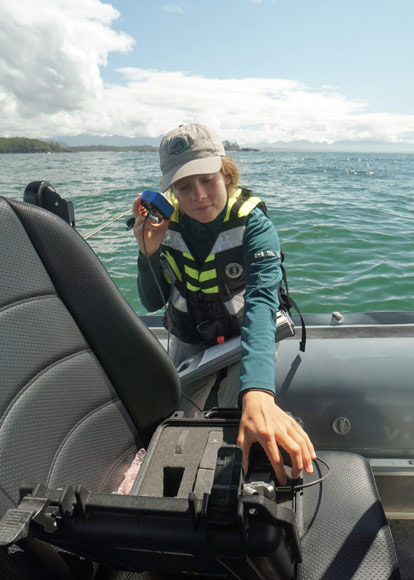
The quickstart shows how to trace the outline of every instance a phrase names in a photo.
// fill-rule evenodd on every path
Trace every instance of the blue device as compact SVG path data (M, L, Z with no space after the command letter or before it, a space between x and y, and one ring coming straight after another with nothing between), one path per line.
M174 210L174 206L167 200L165 196L158 192L150 190L144 190L141 196L141 203L147 210L152 211L156 211L165 219L170 219L171 216Z

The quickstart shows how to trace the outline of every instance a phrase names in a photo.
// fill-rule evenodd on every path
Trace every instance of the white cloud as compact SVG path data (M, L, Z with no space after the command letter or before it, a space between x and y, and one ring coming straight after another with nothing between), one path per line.
M307 140L315 142L362 139L414 143L414 115L371 114L366 103L348 99L335 87L309 87L294 80L256 78L234 79L215 79L178 72L126 68L121 70L123 84L104 85L99 68L105 65L110 51L129 51L133 43L131 37L115 31L111 26L119 14L110 5L94 0L42 0L42 10L31 0L1 0L2 16L0 23L0 135L21 135L41 137L86 133L98 135L157 136L183 122L203 122L216 128L224 139L236 139L241 144L280 141Z
M97 0L42 0L41 6L31 0L1 0L0 39L0 86L6 94L9 107L14 106L16 115L22 119L31 118L37 115L54 115L64 111L85 110L91 107L95 98L103 89L99 66L106 65L108 54L112 51L126 52L132 47L133 39L125 34L115 32L111 27L112 23L120 15L113 7Z
M162 8L162 10L168 13L176 13L181 14L184 12L183 11L182 7L176 4L172 3L169 4L164 4Z

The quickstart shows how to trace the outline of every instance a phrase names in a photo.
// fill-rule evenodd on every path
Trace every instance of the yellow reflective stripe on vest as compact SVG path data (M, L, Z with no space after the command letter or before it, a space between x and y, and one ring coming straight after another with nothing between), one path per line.
M184 265L184 272L196 281L200 280L199 279L199 274L200 274L198 270L196 270L185 264Z
M210 294L213 293L218 293L217 276L217 272L216 268L212 267L209 269L205 269L199 270L185 262L184 265L184 271L187 277L186 284L188 290L195 292L201 291L201 292ZM211 253L207 257L204 263L203 268L204 268L210 263L214 262L215 258L215 254ZM195 265L195 259L189 254L184 252L183 257L188 261ZM205 284L210 281L216 284L210 288L204 288L200 286ZM196 286L197 282L201 285Z
M183 279L182 275L175 260L171 254L166 250L163 252L168 262L177 278L181 283Z
M194 283L199 281L199 270L194 267L188 265L188 264L184 263L184 270L187 275L188 276L193 279ZM191 261L195 266L195 261L192 255L186 252L183 252L183 257L189 261ZM187 287L191 286L191 282L187 282ZM190 288L193 289L194 287Z
M219 287L217 286L215 286L211 288L202 289L202 292L206 294L218 294L219 292Z
M187 283L186 285L188 290L195 292L199 292L200 291L200 287L193 286L192 284L187 281Z
M223 219L223 223L229 221L230 215L231 210L238 199L242 191L241 189L238 189L234 195L229 198L228 203L226 214L225 218Z
M199 276L199 281L201 282L205 282L209 280L212 280L217 279L217 271L215 268L207 271L202 271Z
M169 197L169 201L174 207L174 211L170 219L174 222L177 223L179 222L179 212L180 208L179 203L175 196L171 193Z
M199 287L194 286L187 282L187 288L189 291L198 292L202 291L200 292L207 294L218 294L219 292L219 287L215 286L211 288L202 289Z
M261 201L261 199L257 197L253 196L254 197L251 197L242 204L238 212L238 216L240 217L244 217L248 215Z

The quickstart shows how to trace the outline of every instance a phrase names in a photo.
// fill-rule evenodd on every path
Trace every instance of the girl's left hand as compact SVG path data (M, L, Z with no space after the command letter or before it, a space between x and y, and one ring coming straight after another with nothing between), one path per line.
M277 446L283 447L290 456L292 464L292 478L298 478L303 467L307 473L313 473L312 459L316 458L315 450L307 434L294 419L275 404L273 394L264 391L250 390L243 395L242 402L242 413L237 442L243 450L243 460L245 473L247 473L248 465L248 458L251 445L256 442L260 443L267 455L280 485L286 485L286 473L282 457Z

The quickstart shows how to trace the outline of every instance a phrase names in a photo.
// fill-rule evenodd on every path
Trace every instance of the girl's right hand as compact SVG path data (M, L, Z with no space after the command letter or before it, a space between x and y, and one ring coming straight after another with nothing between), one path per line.
M308 474L313 472L312 460L316 459L316 453L309 437L293 418L274 403L274 394L257 390L249 390L242 397L242 412L237 443L241 446L243 453L244 467L246 474L248 469L248 458L250 449L253 443L258 442L263 447L274 470L277 479L280 485L286 485L287 478L282 455L279 450L279 446L286 450L290 455L292 466L292 475L294 479L298 478L303 467Z
M141 195L139 195L133 204L132 210L135 220L134 229L133 227L134 234L140 248L141 253L149 257L158 251L168 227L170 220L163 219L158 225L150 218L146 218L146 210L141 203ZM145 238L145 248L144 245L144 240L143 235Z

